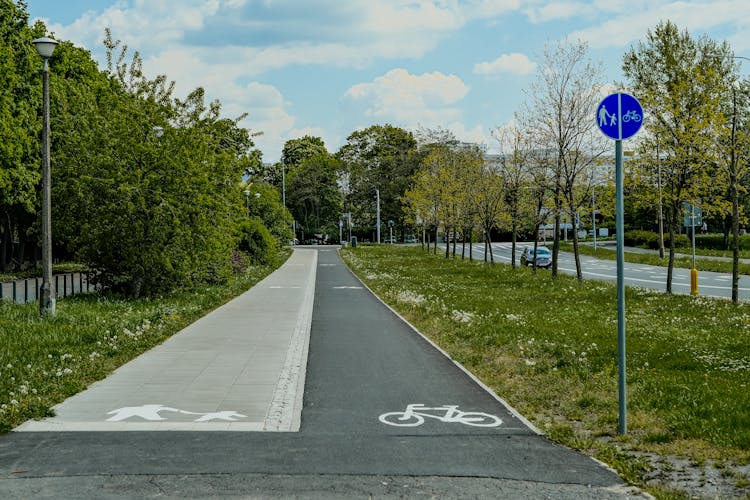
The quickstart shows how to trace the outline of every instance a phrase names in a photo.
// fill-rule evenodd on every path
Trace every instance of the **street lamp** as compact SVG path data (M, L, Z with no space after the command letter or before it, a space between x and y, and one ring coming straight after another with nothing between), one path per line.
M52 55L58 42L51 38L43 37L32 41L37 51L43 60L43 120L42 143L42 205L41 209L42 221L42 267L43 274L39 300L40 304L40 314L54 316L55 312L55 291L52 282L52 254L51 231L51 189L50 156L49 77L49 67L48 60Z
M377 222L376 220L377 228L377 241L378 245L381 241L380 234L380 228L381 224L380 217L380 196L379 189L375 188L377 207Z
M243 191L244 194L246 199L246 211L249 215L249 199L250 191L246 189L246 190Z

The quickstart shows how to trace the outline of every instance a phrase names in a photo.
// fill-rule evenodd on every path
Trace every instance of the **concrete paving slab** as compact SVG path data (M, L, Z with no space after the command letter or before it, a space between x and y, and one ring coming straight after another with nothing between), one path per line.
M29 421L16 428L16 432L116 431L299 431L318 254L316 250L296 249L286 263L250 290L197 321L158 346L121 367L108 377L55 407L56 416L39 421Z

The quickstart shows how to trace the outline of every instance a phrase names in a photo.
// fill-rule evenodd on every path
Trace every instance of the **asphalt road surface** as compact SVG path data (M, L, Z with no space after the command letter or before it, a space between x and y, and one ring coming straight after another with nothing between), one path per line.
M382 304L346 269L334 249L320 249L302 416L301 432L87 432L11 433L0 437L0 498L146 498L225 497L377 498L404 497L475 498L632 498L641 496L625 486L616 474L587 456L553 444L526 425L525 421Z
M663 292L666 288L667 267L655 266L625 262L624 277L626 286L638 286ZM719 273L704 271L700 271L698 285L699 295L726 298L731 298L731 273ZM581 262L584 279L616 282L617 276L617 270L616 261L600 259L581 255ZM674 268L672 288L674 293L683 294L691 294L690 269ZM511 243L496 243L492 245L495 262L511 263ZM576 271L573 253L561 252L558 270L563 273L575 275ZM750 277L741 275L739 285L739 300L750 300ZM473 244L473 250L474 258L484 258L484 244ZM533 246L533 243L517 243L516 259L519 259L524 246ZM461 250L460 242L457 246L457 255ZM468 256L468 246L466 250Z

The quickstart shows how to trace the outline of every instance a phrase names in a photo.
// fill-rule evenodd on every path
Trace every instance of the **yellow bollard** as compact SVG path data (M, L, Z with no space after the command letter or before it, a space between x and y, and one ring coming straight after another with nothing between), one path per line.
M691 270L691 295L697 295L699 294L698 287L698 270L694 268L692 269Z

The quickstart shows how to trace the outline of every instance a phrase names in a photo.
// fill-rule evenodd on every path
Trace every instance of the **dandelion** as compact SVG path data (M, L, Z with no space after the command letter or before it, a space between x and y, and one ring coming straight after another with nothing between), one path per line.
M69 368L65 368L63 371L64 374L70 374L74 371L73 370Z
M6 368L8 369L12 369L13 367L13 365L9 363L10 364L7 364Z
M18 400L14 399L13 398L10 402L11 405L19 405Z
M461 323L470 323L472 320L474 315L470 312L455 310L453 310L451 316L454 321Z

